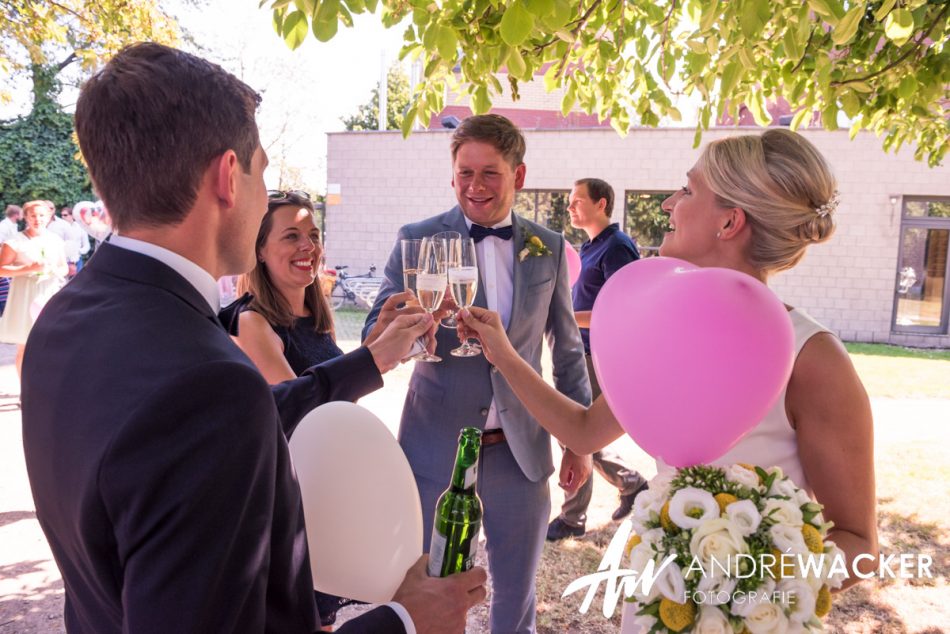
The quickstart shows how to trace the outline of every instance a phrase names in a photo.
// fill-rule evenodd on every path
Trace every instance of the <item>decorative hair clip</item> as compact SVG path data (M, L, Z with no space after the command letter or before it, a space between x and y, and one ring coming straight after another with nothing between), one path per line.
M815 211L819 217L825 217L836 210L840 200L839 192L835 191L829 200L825 203L815 208Z

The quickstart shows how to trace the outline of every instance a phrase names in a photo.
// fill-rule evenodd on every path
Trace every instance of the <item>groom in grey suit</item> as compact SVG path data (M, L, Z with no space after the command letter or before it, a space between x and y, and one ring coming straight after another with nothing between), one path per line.
M410 382L399 429L399 440L411 464L420 491L425 525L425 548L428 552L436 500L450 481L460 428L471 425L484 430L477 489L483 503L483 526L492 581L490 622L492 633L531 632L535 631L535 577L550 511L548 479L554 470L549 436L526 411L502 376L481 356L460 359L447 353L458 344L456 332L442 328L436 335L442 363L416 363ZM385 269L386 280L364 327L364 338L373 326L387 297L404 289L400 239L419 238L451 230L475 239L480 279L474 304L500 312L511 342L539 373L543 337L551 345L556 389L582 404L589 405L590 391L582 341L573 315L563 237L510 211L516 191L524 186L524 137L510 121L498 115L470 116L456 129L452 139L453 184L459 205L443 214L402 227ZM578 458L571 488L577 488L590 472L590 456ZM544 246L526 247L536 236Z

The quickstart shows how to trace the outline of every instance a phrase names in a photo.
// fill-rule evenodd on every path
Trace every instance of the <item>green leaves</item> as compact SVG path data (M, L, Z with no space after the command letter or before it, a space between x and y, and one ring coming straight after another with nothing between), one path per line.
M677 99L698 103L697 142L719 115L736 116L744 103L761 126L770 122L769 106L781 97L792 106L794 127L820 119L827 128L835 128L839 109L851 119L851 133L869 129L884 138L887 149L914 142L916 154L935 164L950 150L950 126L945 105L950 99L950 13L943 2L906 0L684 0L671 7L669 0L606 2L594 0L270 0L276 31L294 48L305 36L300 24L312 21L311 31L322 41L333 37L339 24L351 25L352 15L381 8L381 22L405 32L401 57L420 60L424 72L403 121L403 132L409 132L412 120L427 122L441 110L447 94L468 96L474 111L487 112L502 94L515 100L526 83L543 81L546 91L562 91L550 107L567 114L576 107L606 120L621 133L632 124L655 125L680 117ZM534 74L543 69L543 79Z
M500 28L500 34L505 43L511 46L519 46L526 40L534 25L534 18L525 6L524 0L514 0L504 13L501 19Z
M864 3L860 3L849 10L839 22L832 32L832 39L835 44L839 46L845 45L853 39L860 24L860 22L865 13L865 8Z
M298 10L290 13L282 20L282 24L281 33L286 44L292 51L300 46L306 38L308 29L308 22L305 14Z
M894 42L897 46L901 46L909 40L913 32L914 26L914 21L913 16L909 10L905 9L898 9L888 14L885 23L885 33L888 38Z

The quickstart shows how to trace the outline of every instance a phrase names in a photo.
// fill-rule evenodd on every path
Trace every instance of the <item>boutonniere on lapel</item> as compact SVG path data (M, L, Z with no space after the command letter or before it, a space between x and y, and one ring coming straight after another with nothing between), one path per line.
M551 255L552 251L544 244L540 238L525 231L525 238L524 245L518 255L519 261L522 262L529 256L535 257L540 256Z

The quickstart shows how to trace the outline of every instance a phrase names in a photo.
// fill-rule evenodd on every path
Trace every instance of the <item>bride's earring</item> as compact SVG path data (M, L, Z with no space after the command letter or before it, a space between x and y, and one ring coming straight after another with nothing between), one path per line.
M716 233L716 237L717 239L721 237L721 231L720 231Z

